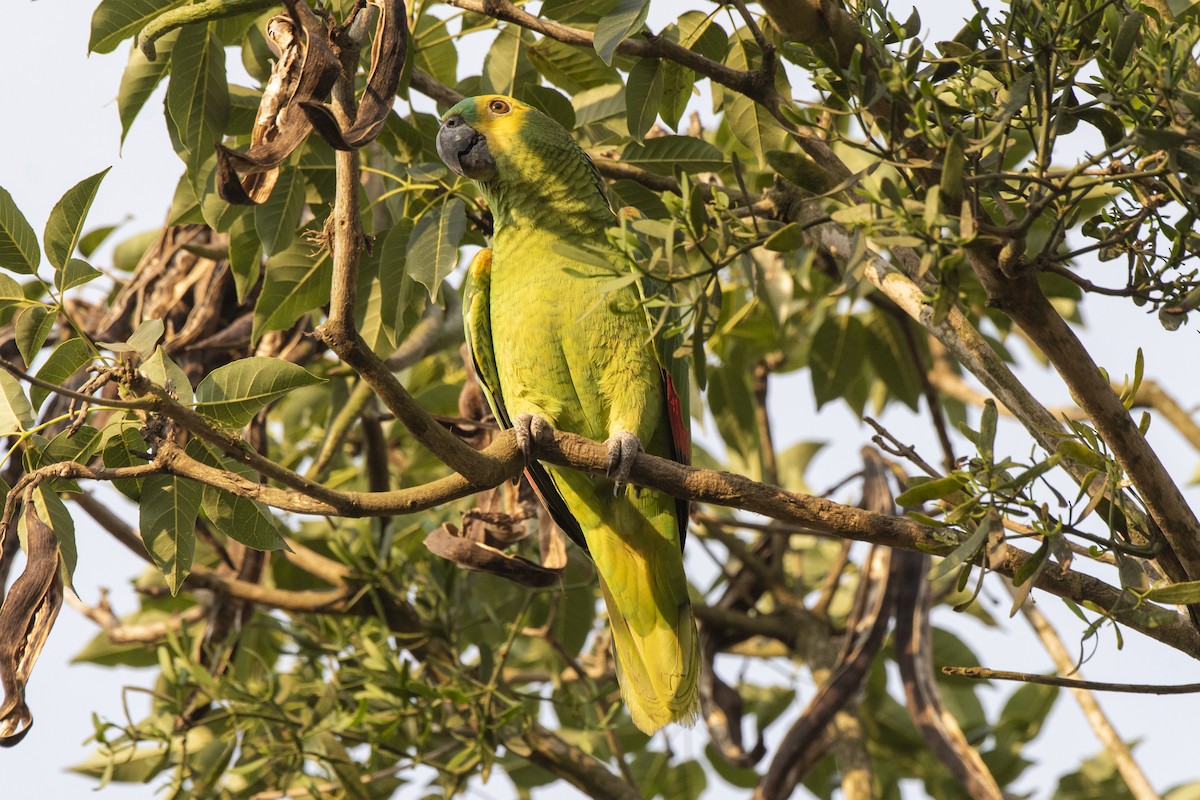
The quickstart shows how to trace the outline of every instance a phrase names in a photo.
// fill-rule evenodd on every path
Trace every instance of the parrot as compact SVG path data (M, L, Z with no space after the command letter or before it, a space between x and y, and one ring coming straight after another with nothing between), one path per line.
M649 736L669 723L692 724L698 715L699 645L683 561L689 504L660 491L629 486L629 473L639 451L686 463L690 460L687 367L653 332L642 282L614 280L627 267L624 254L608 240L607 229L618 223L602 179L590 158L563 126L531 105L509 96L487 95L464 99L443 114L436 142L439 156L453 172L476 183L495 221L491 244L471 260L464 283L463 308L467 345L482 388L499 426L512 429L527 461L525 473L555 522L593 559L610 622L618 683L632 722ZM603 476L538 462L533 453L557 429L606 442L608 471Z

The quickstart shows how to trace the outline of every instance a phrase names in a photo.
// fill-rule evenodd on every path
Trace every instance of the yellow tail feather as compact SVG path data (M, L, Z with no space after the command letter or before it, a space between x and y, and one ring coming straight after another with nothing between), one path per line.
M619 683L622 697L635 725L649 736L671 722L691 726L699 716L697 686L700 664L697 635L689 601L678 607L675 624L671 625L665 617L659 617L660 624L640 635L633 631L625 615L610 592L606 581L602 577L600 583L609 614Z

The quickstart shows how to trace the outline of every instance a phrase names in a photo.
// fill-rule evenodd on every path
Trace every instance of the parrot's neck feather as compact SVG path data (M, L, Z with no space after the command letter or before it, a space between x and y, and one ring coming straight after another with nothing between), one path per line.
M568 135L556 140L539 140L508 148L498 156L497 178L480 186L491 207L497 232L507 230L528 233L532 231L554 232L567 239L601 241L605 238L605 229L616 222L605 193L604 186L587 154Z

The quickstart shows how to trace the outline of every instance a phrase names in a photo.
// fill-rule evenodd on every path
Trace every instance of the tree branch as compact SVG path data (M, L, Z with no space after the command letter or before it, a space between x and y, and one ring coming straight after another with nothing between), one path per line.
M326 234L333 261L333 269L329 312L326 320L314 333L373 388L385 405L407 428L416 439L456 472L475 483L495 485L505 478L495 461L485 457L438 424L404 387L381 359L372 352L355 329L355 306L358 264L364 241L359 204L361 174L357 150L335 152L336 193L334 207L327 224ZM334 91L334 112L346 119L353 118L353 78L355 70L346 70Z
M759 71L734 69L705 57L671 40L651 34L644 34L644 38L630 38L621 42L616 49L620 54L644 58L669 60L689 68L714 81L760 102L768 100L774 93L774 87ZM549 19L534 16L506 0L446 0L448 5L517 25L563 43L589 49L593 49L594 35L589 31L570 27Z
M604 767L598 760L566 742L539 723L535 723L516 740L510 740L510 747L527 760L577 787L589 797L607 800L641 800L642 794L639 790Z
M1167 558L1158 559L1168 577L1175 582L1200 579L1200 523L1167 470L1079 339L1050 303L1032 275L1005 276L998 264L973 251L970 263L988 295L989 305L999 308L1019 325L1053 365L1116 459L1144 500L1149 513L1178 562Z

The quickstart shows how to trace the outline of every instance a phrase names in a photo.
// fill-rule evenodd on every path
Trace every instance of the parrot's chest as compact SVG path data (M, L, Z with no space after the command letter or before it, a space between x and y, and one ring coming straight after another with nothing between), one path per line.
M545 416L554 426L598 438L606 438L611 401L615 393L628 392L649 366L645 359L652 358L635 292L606 293L605 284L611 285L612 276L582 276L564 262L535 265L515 254L513 260L494 258L491 289L491 319L494 351L501 391L511 418L525 412Z

